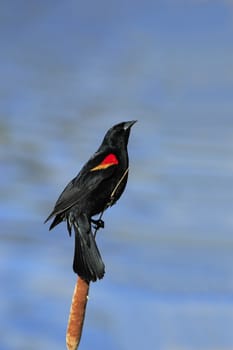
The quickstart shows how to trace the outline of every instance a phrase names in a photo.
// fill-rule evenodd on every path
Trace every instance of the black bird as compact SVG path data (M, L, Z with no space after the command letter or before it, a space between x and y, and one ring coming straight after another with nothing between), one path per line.
M105 267L103 262L95 240L95 235L92 231L92 226L94 223L95 233L100 227L104 227L104 223L101 219L102 215L99 220L94 220L92 217L98 214L102 214L107 208L113 205L119 199L125 188L128 177L128 155L127 146L131 128L136 121L128 121L117 124L108 130L99 148L83 167L79 173L65 188L59 197L52 212L48 217L45 222L54 217L50 230L58 224L65 220L67 221L67 228L70 235L73 227L75 234L75 244L73 266L74 272L87 281L95 281L104 277Z

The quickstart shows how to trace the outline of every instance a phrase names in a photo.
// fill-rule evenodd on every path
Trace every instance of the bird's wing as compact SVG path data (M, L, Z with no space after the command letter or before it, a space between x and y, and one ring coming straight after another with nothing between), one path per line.
M90 193L97 189L101 182L111 177L116 170L116 166L118 163L116 156L112 153L105 154L107 153L95 153L92 158L88 161L79 174L71 181L67 185L59 197L52 212L46 220L47 222L53 216L65 211L74 205L83 202Z

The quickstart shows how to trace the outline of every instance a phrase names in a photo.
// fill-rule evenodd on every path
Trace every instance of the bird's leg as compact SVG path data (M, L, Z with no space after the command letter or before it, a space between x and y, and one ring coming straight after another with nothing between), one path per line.
M94 228L96 231L100 229L100 228L104 228L104 221L101 219L96 219L98 220L92 219L91 218L91 222L94 226Z
M104 220L103 222L102 217L104 213L105 208L100 214L99 219L95 220L93 219L91 219L92 224L93 222L95 226L94 228L95 230L94 234L94 237L96 237L96 234L99 228L104 228Z

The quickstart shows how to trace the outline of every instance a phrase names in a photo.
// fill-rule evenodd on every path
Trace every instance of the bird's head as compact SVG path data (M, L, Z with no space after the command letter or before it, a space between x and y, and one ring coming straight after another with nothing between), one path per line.
M107 146L115 147L122 146L127 147L129 137L131 128L137 121L133 120L134 121L130 121L122 122L113 126L113 127L108 130L105 136L102 144L109 145Z

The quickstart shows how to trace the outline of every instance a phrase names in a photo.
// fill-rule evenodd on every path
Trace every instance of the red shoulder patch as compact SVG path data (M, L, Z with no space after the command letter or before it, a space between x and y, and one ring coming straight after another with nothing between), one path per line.
M113 165L117 165L119 162L117 158L114 154L110 153L112 154L107 155L100 164L90 170L92 171L99 170L108 168L108 167Z
M117 164L119 163L118 160L115 155L111 153L112 154L107 155L101 163L102 165L105 164L114 165L112 164Z

